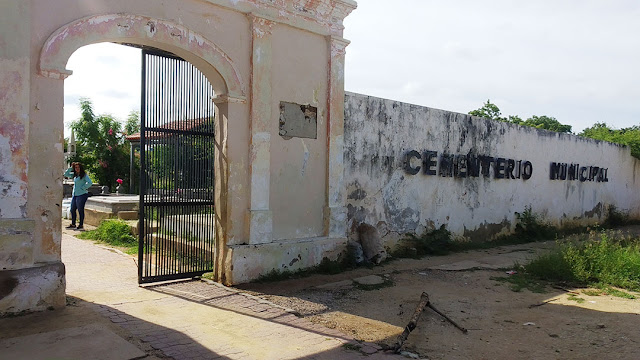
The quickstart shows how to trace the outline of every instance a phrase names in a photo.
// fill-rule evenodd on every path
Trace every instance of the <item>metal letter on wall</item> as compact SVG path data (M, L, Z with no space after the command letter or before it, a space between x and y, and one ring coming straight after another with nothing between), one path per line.
M206 78L197 68L175 55L154 50L142 49L142 92L140 170L140 210L138 280L141 283L193 277L213 270L216 248L214 189L214 139L213 88Z

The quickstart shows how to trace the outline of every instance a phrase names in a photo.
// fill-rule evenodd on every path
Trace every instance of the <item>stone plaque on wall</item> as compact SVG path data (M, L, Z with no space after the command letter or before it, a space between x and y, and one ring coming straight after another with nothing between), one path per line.
M295 137L317 139L317 107L286 102L280 102L279 134L284 137Z

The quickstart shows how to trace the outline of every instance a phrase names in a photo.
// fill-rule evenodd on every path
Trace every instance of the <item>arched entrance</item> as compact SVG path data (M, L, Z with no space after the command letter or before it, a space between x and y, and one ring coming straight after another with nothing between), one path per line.
M104 41L128 44L143 48L145 63L142 73L144 77L141 140L142 171L140 201L141 215L139 261L139 282L147 282L191 276L213 270L217 279L224 282L224 249L227 220L226 202L228 162L226 152L227 120L229 116L229 103L244 103L244 85L234 64L228 56L204 37L176 23L135 15L112 14L89 17L67 24L52 34L46 42L40 55L39 71L41 75L58 80L63 80L72 73L64 68L71 54L81 46Z

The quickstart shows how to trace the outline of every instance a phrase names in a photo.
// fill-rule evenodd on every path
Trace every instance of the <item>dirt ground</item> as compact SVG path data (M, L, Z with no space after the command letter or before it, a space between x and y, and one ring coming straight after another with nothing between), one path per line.
M352 335L359 340L390 345L394 344L413 314L423 292L427 292L433 305L469 331L465 335L429 308L423 313L415 329L404 344L403 349L428 359L640 359L640 293L634 300L608 296L589 296L583 293L584 289L556 289L548 286L545 293L533 293L528 290L513 292L507 284L494 279L508 276L505 270L470 268L455 271L437 270L438 265L467 262L480 257L506 255L514 251L540 252L555 246L554 241L515 247L504 247L415 260L401 259L370 269L359 269L335 275L315 275L310 277L263 284L247 284L239 287L264 299L293 310L310 320ZM351 280L373 274L379 275L389 286L365 291ZM570 297L585 299L580 304Z

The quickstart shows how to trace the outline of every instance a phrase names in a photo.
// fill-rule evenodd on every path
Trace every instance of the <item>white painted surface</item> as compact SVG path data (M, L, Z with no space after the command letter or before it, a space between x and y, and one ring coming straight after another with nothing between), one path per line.
M347 186L348 228L354 229L353 225L362 222L377 226L383 236L389 234L399 237L408 232L419 233L445 225L455 236L476 240L487 240L495 234L513 231L516 223L515 212L522 212L529 206L546 221L556 225L581 225L604 221L609 205L636 218L640 217L640 179L636 179L636 173L640 174L640 162L631 156L628 148L600 141L505 123L363 95L348 93L345 102L345 175ZM409 175L404 168L406 153L414 149L421 155L428 150L455 155L477 154L531 162L533 171L530 179L503 179L494 177L495 163L491 165L490 177L446 177L424 174L424 164L414 157L412 167L421 166L419 174ZM550 180L550 166L552 162L571 163L608 168L608 182L556 180Z

